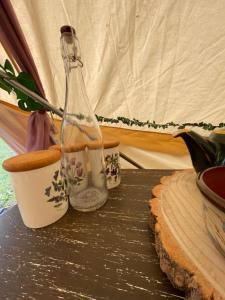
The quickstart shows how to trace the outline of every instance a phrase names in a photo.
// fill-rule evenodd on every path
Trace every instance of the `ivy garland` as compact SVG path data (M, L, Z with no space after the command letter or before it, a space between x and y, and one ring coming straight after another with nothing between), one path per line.
M108 118L101 116L96 115L97 120L101 123L118 124L124 124L130 127L134 126L143 127L147 126L148 128L161 129L166 129L170 127L173 127L179 129L183 129L187 127L197 127L210 131L215 129L216 128L221 128L225 127L225 123L219 123L219 125L214 125L210 123L201 122L197 123L191 123L189 122L181 124L170 122L163 124L159 124L154 121L150 122L149 120L145 121L140 121L134 118L132 119L127 118L123 117L112 118Z
M96 116L97 120L101 123L118 124L124 124L130 127L134 126L151 128L158 129L166 129L172 127L179 129L183 129L187 127L198 127L210 131L216 128L221 128L225 127L225 123L219 123L219 125L214 125L210 123L201 122L197 123L191 123L189 122L181 124L170 122L163 124L159 124L154 121L140 121L134 118L130 119L125 117L109 118L97 115ZM16 94L18 102L18 106L22 109L26 111L33 111L40 110L44 109L43 106L19 90L11 86L11 85L0 78L0 87L9 93L9 94L14 91ZM23 85L27 88L34 92L38 94L38 90L37 89L34 81L30 74L24 72L20 72L17 77L12 65L9 60L6 60L3 66L0 63L0 68L6 73L14 80ZM84 119L84 116L80 115L76 117L81 120Z

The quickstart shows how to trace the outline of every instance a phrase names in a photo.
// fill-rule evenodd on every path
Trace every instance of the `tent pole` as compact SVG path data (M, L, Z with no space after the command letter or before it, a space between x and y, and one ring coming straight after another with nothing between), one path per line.
M63 118L63 111L57 108L48 102L48 101L32 91L31 91L19 83L12 79L11 79L9 75L0 70L0 78L4 81L17 88L29 96L42 105L46 109L53 112L60 117ZM76 121L72 120L71 124L72 123L75 126L82 132L92 140L95 140L95 137L91 136L88 132L79 125Z
M19 83L10 78L10 76L4 72L0 70L0 78L4 81L8 83L14 87L17 88L29 96L42 105L48 110L51 111L57 115L62 118L63 116L63 111L59 109L58 109L47 101L47 100L43 98L37 94L31 91ZM134 161L126 155L124 153L120 152L120 156L131 164L139 169L144 169L143 167ZM84 131L78 124L74 124L82 131ZM89 136L89 135L86 131L86 133L89 137L89 138L93 139L93 137Z
M141 165L136 162L123 153L121 152L120 151L120 156L125 160L134 166L139 169L144 169Z
M62 111L51 104L45 99L40 96L37 94L31 91L19 83L10 78L10 76L0 70L0 78L4 80L4 81L17 88L29 96L42 105L48 110L53 112L57 115L62 118L63 116L63 111Z

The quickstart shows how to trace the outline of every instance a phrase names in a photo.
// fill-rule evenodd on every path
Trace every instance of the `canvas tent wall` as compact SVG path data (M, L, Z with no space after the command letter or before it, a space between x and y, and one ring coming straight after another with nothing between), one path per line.
M175 139L169 134L154 133L137 131L118 128L114 128L105 126L101 126L104 138L113 137L119 139L121 143L120 148L121 151L130 158L144 168L172 168L171 165L175 168L185 168L188 163L190 164L190 159L185 146L180 139ZM26 151L26 131L28 120L30 113L22 111L17 107L13 105L0 100L0 107L2 116L0 120L0 136L18 153L22 153ZM60 127L60 120L55 119L54 123L57 129L57 135L56 137L59 141ZM134 166L128 162L122 159L121 162L123 168L134 168Z
M64 24L70 24L75 27L79 38L84 64L84 76L91 104L94 110L98 115L109 118L123 117L143 121L153 121L157 124L165 124L171 122L178 124L203 122L217 125L224 120L223 116L225 75L224 68L225 30L223 25L225 16L225 2L219 0L215 1L165 0L158 1L150 0L97 0L93 1L29 0L11 0L37 67L48 100L58 107L63 107L65 90L63 65L60 53L59 28ZM134 146L132 142L128 142L129 134L122 146L123 150L139 159L148 167L154 166L154 162L163 167L190 167L190 161L186 153L181 157L153 149L138 149L139 143ZM105 126L111 126L143 132L158 131L165 133L173 133L178 127L161 128L132 126L131 128L120 122L116 124L104 123ZM150 144L150 136L146 135L145 143ZM5 100L5 95L1 93L1 98ZM147 154L143 150L151 150Z

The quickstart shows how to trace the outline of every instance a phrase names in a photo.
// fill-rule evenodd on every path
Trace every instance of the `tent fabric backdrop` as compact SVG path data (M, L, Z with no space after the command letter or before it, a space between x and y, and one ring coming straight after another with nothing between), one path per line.
M191 167L191 162L186 147L180 138L176 139L169 134L136 131L119 128L115 128L102 126L103 137L107 139L113 137L119 139L121 143L120 146L120 151L136 162L144 168L151 168L162 169L167 168L182 169L187 167ZM26 151L26 130L30 114L21 110L17 107L13 105L0 100L0 109L1 113L0 124L0 135L11 147L16 153L22 153ZM60 136L60 121L55 118L54 123L57 130L56 140L59 142ZM132 165L123 159L121 159L121 168L133 168Z
M120 116L137 119L141 121L153 120L157 123L166 123L172 121L178 123L202 121L217 124L224 121L225 75L225 29L224 25L225 13L225 2L220 0L210 1L198 0L157 0L97 0L93 1L85 0L38 0L11 0L37 66L48 100L59 107L63 107L65 90L63 64L60 51L60 35L59 30L62 25L69 23L75 27L79 39L84 67L84 77L92 107L98 115L113 118ZM150 130L146 128L137 128L143 130ZM127 126L120 124L115 126Z
M217 125L224 121L223 112L224 103L225 61L225 30L224 26L225 12L225 2L218 0L213 1L177 0L94 0L64 0L11 0L35 62L48 100L58 107L64 107L65 83L64 69L60 51L60 27L65 24L70 24L75 27L79 39L84 67L84 78L92 107L97 115L110 118L125 117L142 121L148 120L163 124L173 121L180 124L188 122L192 123L205 122ZM155 152L145 152L130 145L123 144L124 149L131 154L133 159L145 162L145 167L155 166L166 167L177 168L191 167L190 158L184 153L183 158ZM173 132L177 128L170 127L164 130L137 126L128 127L124 124L119 123L114 126L145 131L152 131Z

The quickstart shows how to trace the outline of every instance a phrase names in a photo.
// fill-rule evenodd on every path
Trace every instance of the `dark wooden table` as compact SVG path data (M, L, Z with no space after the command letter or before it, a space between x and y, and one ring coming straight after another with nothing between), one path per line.
M95 212L87 213L80 213L71 209L63 218L53 225L37 230L28 229L23 224L16 205L0 217L0 300L35 299L47 300L68 299L83 299L87 300L102 299L122 300L127 299L184 299L184 294L174 289L160 269L158 259L154 247L154 237L148 227L148 218L149 214L148 201L151 196L151 188L158 183L160 177L172 173L168 171L146 170L123 170L122 175L122 182L120 186L110 191L109 199L103 207Z

